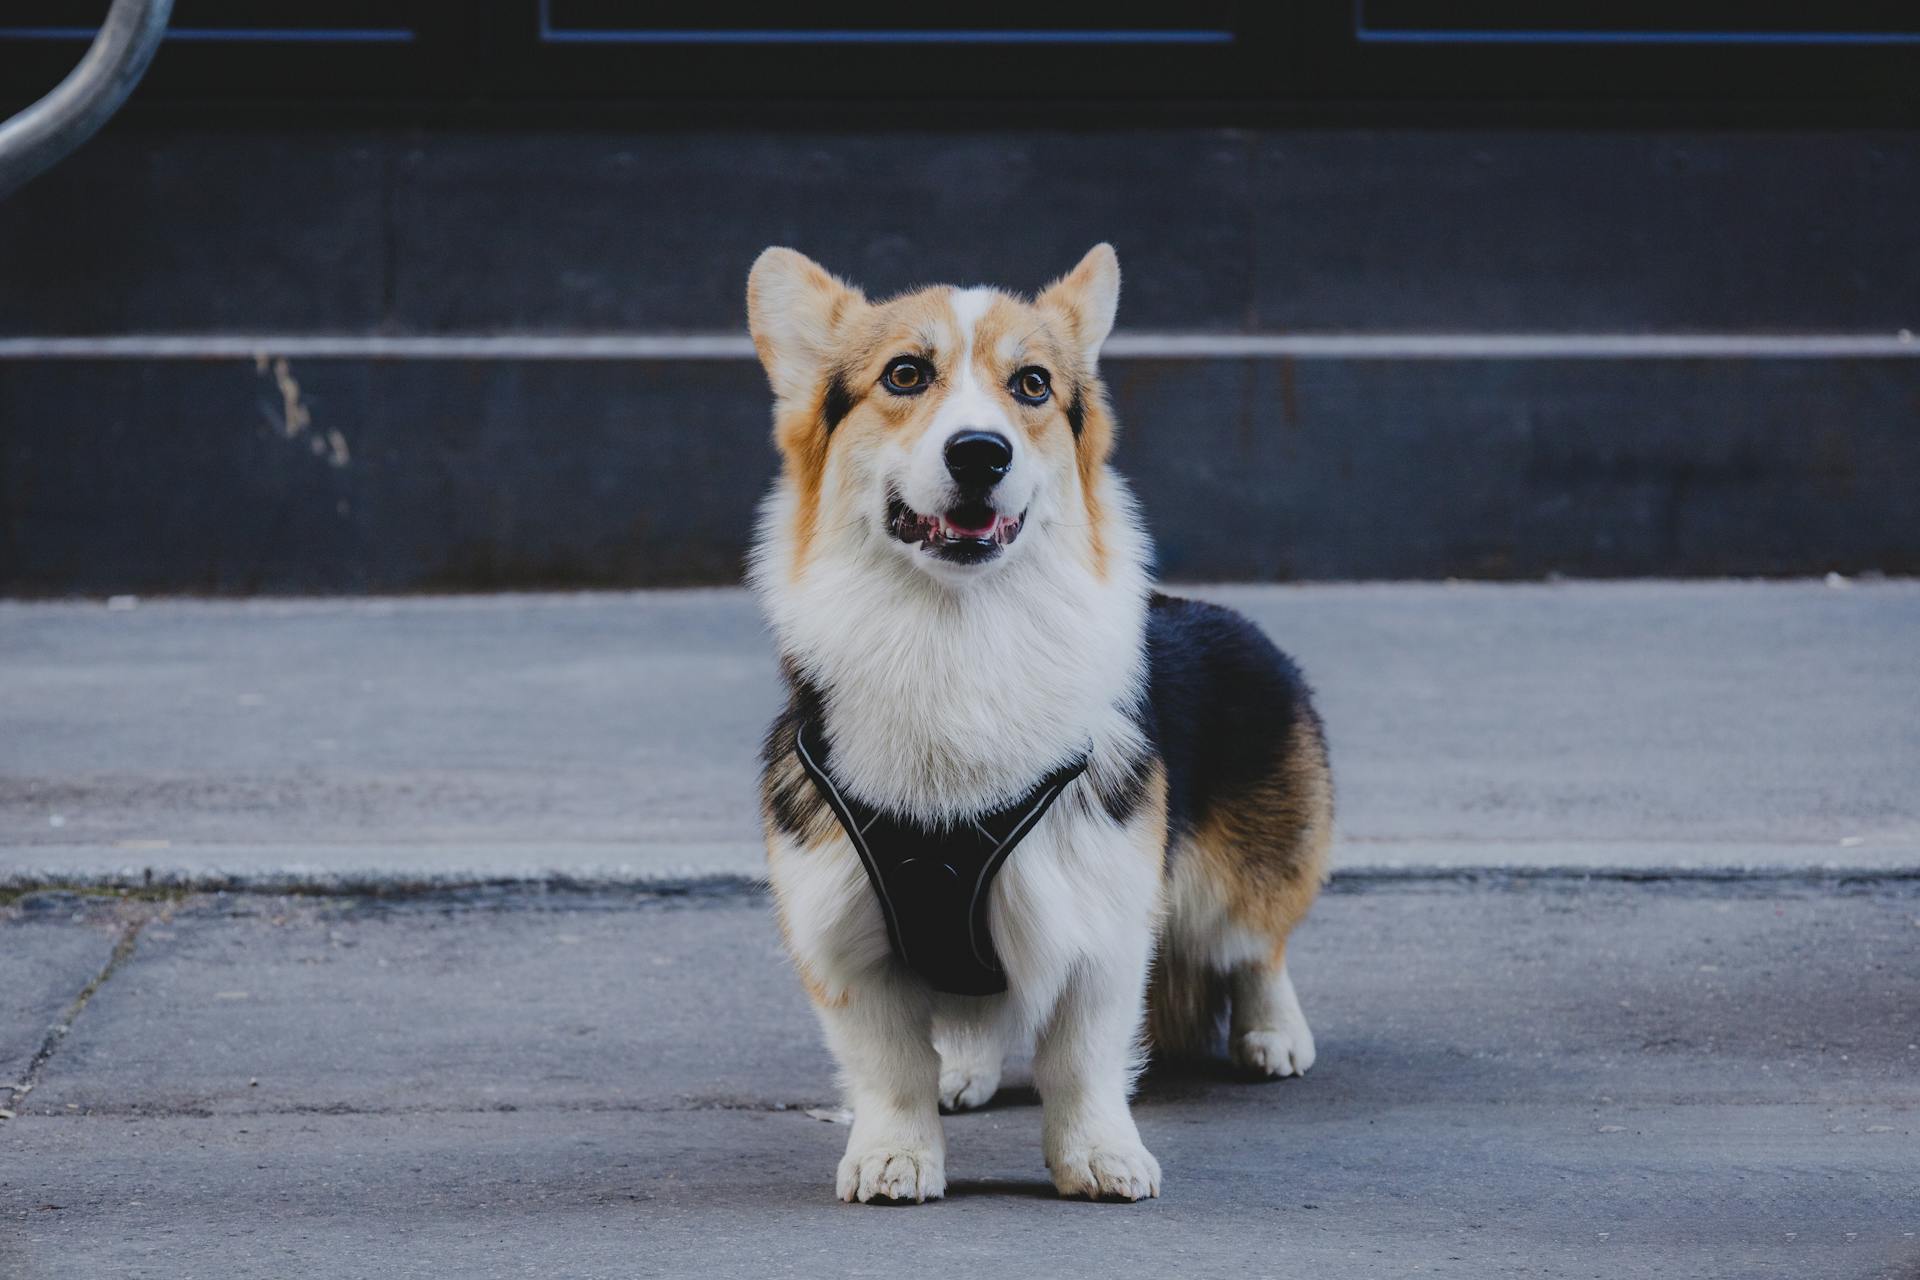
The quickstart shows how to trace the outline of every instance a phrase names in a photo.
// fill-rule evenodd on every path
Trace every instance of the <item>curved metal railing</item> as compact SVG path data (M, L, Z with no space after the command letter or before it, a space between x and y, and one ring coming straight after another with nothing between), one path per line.
M171 12L172 0L113 0L108 16L82 60L66 78L42 99L0 124L0 201L79 147L107 122L141 79L159 45Z

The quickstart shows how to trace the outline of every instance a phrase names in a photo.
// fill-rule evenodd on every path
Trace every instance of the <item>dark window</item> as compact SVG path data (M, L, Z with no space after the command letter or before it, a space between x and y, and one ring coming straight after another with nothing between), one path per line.
M1017 4L1001 0L932 7L871 2L804 6L688 0L178 0L171 35L134 103L205 109L211 118L234 120L233 105L394 119L414 110L506 122L549 114L668 125L707 120L767 125L830 119L863 127L1077 119L1104 124L1281 119L1417 123L1474 116L1503 121L1640 121L1685 115L1912 124L1920 114L1920 0L1196 0L1176 5ZM0 107L16 106L59 80L106 10L105 0L0 0Z

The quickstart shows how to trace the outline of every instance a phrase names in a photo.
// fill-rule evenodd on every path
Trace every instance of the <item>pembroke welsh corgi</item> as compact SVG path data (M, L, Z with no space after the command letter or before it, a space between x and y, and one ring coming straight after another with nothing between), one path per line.
M1224 1020L1230 1056L1249 1072L1277 1078L1306 1072L1316 1049L1286 966L1286 943L1326 878L1333 794L1322 727L1298 670L1253 624L1227 609L1155 593L1147 538L1133 496L1108 462L1116 434L1098 363L1116 314L1121 274L1105 243L1032 299L991 288L930 287L876 303L795 250L767 248L747 281L751 336L771 382L781 472L762 511L748 577L774 629L791 698L766 740L762 795L770 880L782 935L840 1067L852 1125L836 1188L846 1201L937 1199L946 1188L941 1111L981 1106L995 1093L1009 1048L1031 1042L1047 1167L1060 1194L1130 1201L1159 1194L1162 1170L1139 1136L1128 1102L1145 1050L1200 1055L1216 1049Z

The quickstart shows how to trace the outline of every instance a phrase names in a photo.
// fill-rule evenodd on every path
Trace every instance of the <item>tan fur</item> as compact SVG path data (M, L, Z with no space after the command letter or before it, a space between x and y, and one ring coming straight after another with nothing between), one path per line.
M1311 720L1296 721L1276 768L1264 784L1208 815L1194 834L1193 846L1208 874L1222 887L1232 923L1272 940L1274 957L1282 957L1287 936L1306 914L1326 879L1333 813L1331 779L1320 734Z
M1164 763L1157 759L1153 763L1146 784L1144 802L1149 820L1143 826L1142 831L1157 873L1164 873L1168 842L1168 779Z
M867 309L863 294L802 255L786 249L770 249L761 255L750 278L747 298L750 335L775 392L775 440L801 499L795 512L793 572L803 569L817 526L827 442L820 428L826 384L822 371L843 340L852 320Z
M793 478L799 498L795 508L792 536L793 556L789 571L796 579L804 570L818 526L822 481L827 455L827 439L817 426L822 414L822 395L804 412L786 414L777 425L776 436L789 475Z
M1069 341L1083 346L1087 337L1089 317L1096 312L1104 312L1110 322L1114 298L1097 296L1104 280L1111 280L1116 288L1119 277L1117 259L1111 245L1101 244L1092 249L1073 270L1041 291L1035 301L1035 309L1057 320L1062 326ZM1082 351L1083 358L1091 359L1093 353Z
M1096 575L1104 579L1107 572L1107 550L1101 533L1106 518L1099 497L1099 479L1111 457L1116 431L1114 418L1108 405L1104 383L1088 367L1086 354L1073 349L1082 341L1087 309L1099 303L1087 297L1100 262L1112 256L1112 250L1103 246L1087 256L1073 271L1041 292L1033 307L1061 332L1076 386L1082 395L1084 410L1081 434L1075 443L1082 500L1086 508L1092 566Z
M871 394L890 361L913 354L945 367L961 341L948 287L928 288L871 304L862 293L796 252L777 248L764 252L748 281L749 331L775 391L775 441L795 491L789 576L800 578L832 501L823 490L830 449L860 447L860 441L875 432L903 435L909 443L933 420L952 379L912 398ZM1108 554L1102 528L1107 515L1099 495L1099 481L1112 450L1115 427L1101 380L1081 342L1091 326L1084 313L1102 300L1086 296L1098 278L1103 246L1030 302L1007 293L996 298L974 327L972 362L985 385L1000 385L1018 368L1033 363L1051 370L1058 393L1044 405L1018 411L1028 437L1038 448L1074 451L1092 568L1104 580ZM836 375L854 405L829 435L824 425L828 387ZM1074 437L1065 413L1075 390L1085 407L1081 434Z
M1115 432L1114 422L1105 400L1104 388L1096 384L1088 392L1082 435L1078 443L1078 468L1081 492L1090 532L1089 542L1093 570L1103 581L1107 575L1107 549L1102 535L1106 514L1099 499L1098 482L1110 453Z
M1271 973L1280 970L1291 932L1306 916L1328 875L1333 815L1333 789L1323 736L1315 720L1298 720L1265 782L1205 815L1178 855L1190 859L1226 907L1230 924L1265 941L1264 967ZM1228 999L1228 974L1195 957L1192 947L1165 945L1157 957L1148 997L1148 1037L1155 1050L1172 1056L1201 1057L1213 1054Z

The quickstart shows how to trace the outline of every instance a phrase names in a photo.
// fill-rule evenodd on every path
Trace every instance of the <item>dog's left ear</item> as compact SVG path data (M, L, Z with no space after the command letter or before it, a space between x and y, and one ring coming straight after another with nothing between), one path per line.
M798 251L778 246L766 249L755 262L749 276L747 292L749 330L777 398L801 402L817 394L824 381L840 326L864 304L864 295Z
M1119 298L1120 271L1116 252L1110 244L1103 242L1093 247L1073 270L1043 290L1035 302L1039 308L1059 315L1090 369L1096 366L1100 349L1113 327Z

